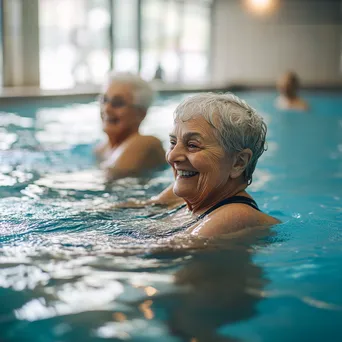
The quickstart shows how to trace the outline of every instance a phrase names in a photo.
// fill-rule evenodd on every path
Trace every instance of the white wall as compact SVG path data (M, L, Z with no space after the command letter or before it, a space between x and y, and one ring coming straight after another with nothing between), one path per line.
M342 1L324 0L279 0L280 5L272 16L259 16L252 14L245 9L242 0L215 0L213 29L212 82L217 83L233 83L253 85L272 85L280 74L284 71L290 69L297 71L304 85L342 85Z

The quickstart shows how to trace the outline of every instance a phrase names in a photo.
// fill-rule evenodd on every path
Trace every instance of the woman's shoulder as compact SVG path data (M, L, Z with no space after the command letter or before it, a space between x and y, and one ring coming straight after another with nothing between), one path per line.
M129 145L136 147L134 148L138 147L139 149L143 149L147 151L163 149L162 144L162 143L157 137L148 135L137 135L130 141Z
M251 206L241 203L233 203L229 205L219 208L216 213L214 211L213 214L217 216L217 220L218 222L227 220L227 222L231 222L231 224L237 228L248 226L268 224L274 224L279 222L277 219L259 210L257 210Z
M300 98L296 98L296 99L291 101L282 96L279 96L275 101L275 105L278 109L283 110L293 110L306 111L309 109L309 105L308 104L304 99Z
M108 142L106 141L104 141L99 143L94 147L93 152L97 158L101 159L105 157L104 154L107 152L108 148Z
M156 137L152 135L140 135L139 138L140 140L153 145L161 145L161 141Z
M216 235L233 233L247 228L258 227L267 225L271 225L279 223L277 219L242 203L233 203L226 206L222 206L211 213L190 233L203 236L216 236Z

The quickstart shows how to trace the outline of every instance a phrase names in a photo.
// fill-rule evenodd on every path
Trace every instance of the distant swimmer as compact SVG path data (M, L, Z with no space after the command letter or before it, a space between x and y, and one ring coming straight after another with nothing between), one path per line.
M307 111L309 107L306 101L300 98L298 94L300 83L299 79L296 73L290 71L281 76L277 83L277 87L280 94L277 98L275 104L278 109L285 110L292 110Z

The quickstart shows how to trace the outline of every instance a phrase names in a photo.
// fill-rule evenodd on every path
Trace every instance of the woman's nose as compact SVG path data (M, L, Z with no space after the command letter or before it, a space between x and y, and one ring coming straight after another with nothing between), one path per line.
M174 163L181 162L186 160L186 157L184 149L181 145L182 144L177 144L171 148L167 153L166 158L169 164L170 163Z

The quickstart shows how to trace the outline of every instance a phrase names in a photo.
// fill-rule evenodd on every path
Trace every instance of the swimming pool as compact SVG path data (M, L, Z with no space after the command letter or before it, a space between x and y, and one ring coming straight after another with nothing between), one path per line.
M124 179L110 185L106 184L92 157L92 147L102 138L97 103L31 104L7 106L0 114L0 201L1 205L0 236L0 341L132 341L230 341L235 338L247 341L340 341L342 336L339 325L342 320L342 234L341 230L342 192L342 97L327 93L304 93L312 108L310 114L279 112L273 108L274 92L246 92L238 94L258 110L268 123L268 150L261 158L250 191L262 210L281 219L283 223L266 233L228 240L198 241L196 247L186 241L170 245L165 238L172 234L172 228L148 217L156 208L104 210L105 205L132 197L145 198L157 193L173 180L170 170L161 171L152 179ZM172 110L186 94L159 98L144 123L143 133L157 135L167 145L167 136L172 123Z

